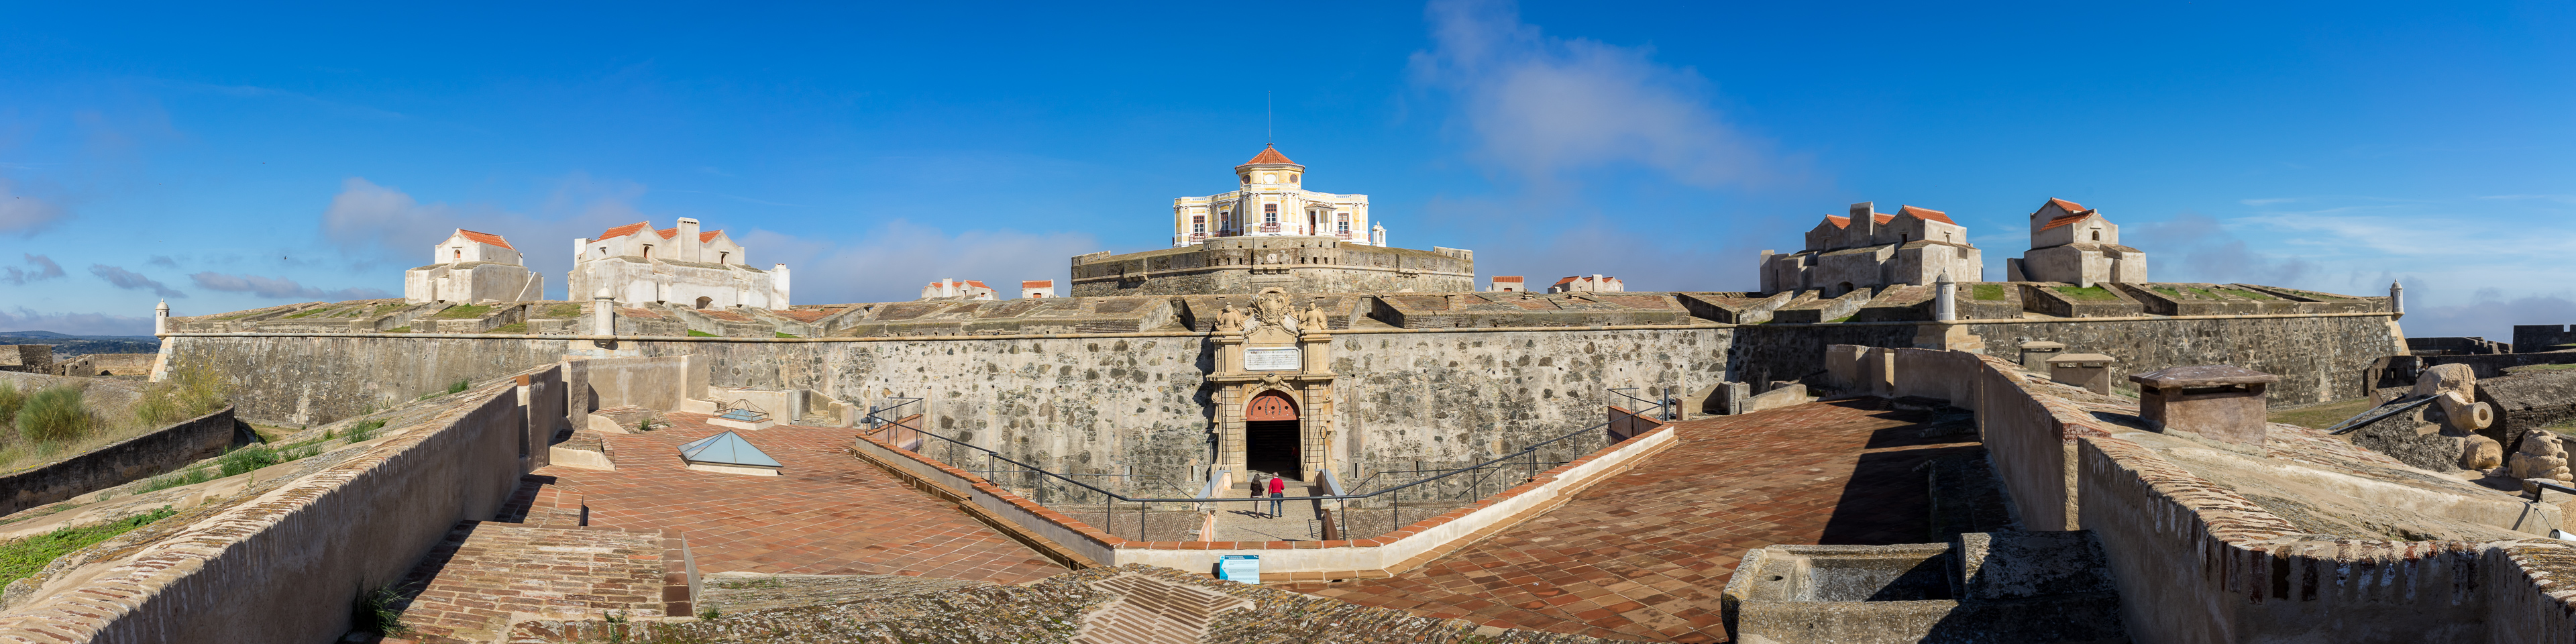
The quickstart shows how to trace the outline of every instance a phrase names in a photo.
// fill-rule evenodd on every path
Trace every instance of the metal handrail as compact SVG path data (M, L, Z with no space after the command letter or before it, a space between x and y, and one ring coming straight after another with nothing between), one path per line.
M1678 402L1668 395L1651 401L1624 393L1628 391L1636 391L1642 389L1637 387L1615 388L1607 390L1640 404L1640 407L1653 407L1654 411L1648 417L1667 421L1674 420L1672 407Z
M1175 503L1305 501L1370 499L1400 491L1529 455L1533 465L1537 449L1595 431L1606 430L1610 424L1606 421L1530 445L1519 451L1463 468L1451 470L1439 475L1363 494L1343 494L1294 497L1250 497L1238 499L1225 499L1182 497L1131 497L1106 490L1001 454L992 450L960 441L919 428L910 428L917 435L943 440L953 445L981 452L989 459L1021 467L1026 471L1061 480L1065 483L1101 494L1109 500L1139 503ZM868 417L872 424L887 421L876 416L873 408ZM912 398L887 410L918 402L920 398Z

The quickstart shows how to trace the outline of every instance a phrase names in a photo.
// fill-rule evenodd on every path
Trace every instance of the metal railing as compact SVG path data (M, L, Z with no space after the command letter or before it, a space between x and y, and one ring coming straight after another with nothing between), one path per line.
M1669 395L1662 396L1655 400L1647 400L1623 392L1640 391L1638 387L1608 389L1609 392L1625 398L1639 405L1638 413L1658 420L1667 421L1676 420L1675 413L1678 406L1678 399ZM1647 406L1656 409L1650 416L1643 411Z
M1101 498L1104 532L1118 534L1117 503L1136 503L1135 529L1137 541L1148 541L1146 516L1150 505L1193 507L1202 504L1283 502L1335 503L1333 510L1342 514L1334 524L1346 527L1353 502L1385 500L1390 519L1386 532L1409 524L1403 521L1403 492L1418 489L1432 491L1435 484L1452 483L1471 491L1467 501L1483 497L1483 487L1492 474L1511 468L1528 472L1515 485L1535 478L1540 472L1572 461L1540 460L1540 450L1593 434L1612 440L1609 420L1527 445L1520 450L1463 467L1441 470L1381 470L1379 474L1394 472L1429 474L1423 478L1366 492L1301 496L1224 498L1189 495L1197 481L1152 481L1156 486L1182 490L1179 496L1132 496L1078 480L1075 474L1060 473L991 450L917 427L903 426L911 434L944 442L953 450L961 449L984 456L984 469L967 471L1018 475L1026 484L1016 486L986 475L986 480L1002 486L1032 489L1042 499L1046 497L1044 483L1052 481L1071 487L1068 491ZM876 435L897 424L879 415L921 402L922 398L898 398L906 402L884 407L872 406L864 424L868 435ZM1651 418L1669 418L1672 405L1619 394L1652 409ZM1433 492L1430 501L1442 501L1451 495ZM965 469L967 464L948 459L950 465ZM1450 480L1476 473L1477 479Z

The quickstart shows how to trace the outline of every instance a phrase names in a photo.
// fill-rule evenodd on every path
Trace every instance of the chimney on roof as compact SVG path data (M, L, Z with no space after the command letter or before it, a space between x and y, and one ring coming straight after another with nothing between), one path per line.
M692 218L678 218L678 233L674 241L678 250L674 258L681 261L700 262L701 246L699 241L700 229L700 222Z
M1849 221L1846 231L1847 246L1855 247L1872 245L1876 235L1876 227L1874 202L1858 202L1850 205L1848 213Z

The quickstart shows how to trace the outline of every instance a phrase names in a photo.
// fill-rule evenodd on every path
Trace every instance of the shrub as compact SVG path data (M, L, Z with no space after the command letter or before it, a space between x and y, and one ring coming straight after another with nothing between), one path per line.
M402 602L403 597L388 583L372 589L361 590L353 603L351 616L353 630L386 635L400 633L408 630L400 621L402 614L396 607Z
M221 409L230 402L231 384L212 369L192 365L173 369L165 380L147 388L135 406L135 415L143 424L158 426L198 417Z
M715 334L705 332L693 329L690 329L686 331L686 336L697 337L720 337Z
M368 419L360 422L350 427L345 435L348 443L354 444L371 440L385 424L384 419Z
M16 387L15 383L8 382L0 382L0 425L7 425L12 423L18 411L23 405L27 395Z
M470 380L461 378L450 385L446 393L449 394L461 393L469 389L472 386Z
M16 415L15 422L22 437L32 441L48 442L69 440L85 434L95 426L96 420L84 404L82 390L66 387L55 387L39 391L27 399Z

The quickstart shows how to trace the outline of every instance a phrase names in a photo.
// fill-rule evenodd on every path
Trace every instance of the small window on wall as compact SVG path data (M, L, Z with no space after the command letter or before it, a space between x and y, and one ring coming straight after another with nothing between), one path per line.
M649 259L651 258L652 246L648 245L642 246L642 257Z
M2096 229L2091 232L2091 237L2092 241L2101 241L2101 235L2100 230Z
M1278 222L1278 204L1264 204L1264 225L1270 225L1275 226Z
M1205 215L1194 215L1192 218L1192 232L1195 234L1202 234L1206 232Z
M719 252L719 264L729 263L729 252Z

